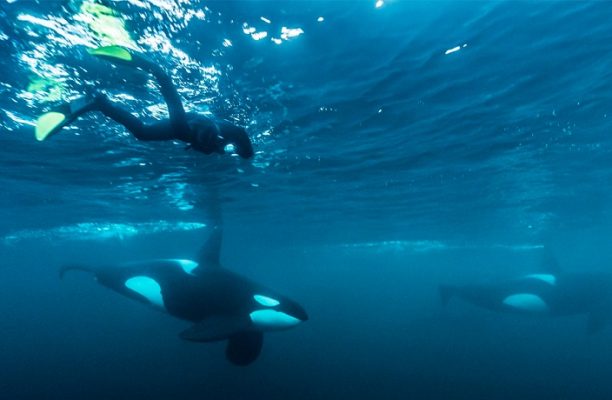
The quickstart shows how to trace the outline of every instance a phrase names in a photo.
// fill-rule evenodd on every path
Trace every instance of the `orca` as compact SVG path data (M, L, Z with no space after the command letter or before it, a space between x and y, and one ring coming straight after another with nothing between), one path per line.
M96 267L76 265L63 266L60 271L60 278L69 270L78 270L90 272L100 284L118 293L193 324L178 335L184 340L196 342L210 342L227 340L226 357L231 363L241 366L249 365L259 357L263 343L263 332L287 330L309 319L306 311L295 301L229 270L220 265L220 255L222 236L222 228L216 226L194 260L170 259L136 262L110 267Z
M488 284L472 284L460 286L454 285L439 285L439 294L442 302L445 306L451 298L456 297L479 307L498 312L529 314L556 317L584 314L588 316L588 333L594 333L604 328L612 317L612 273L598 272L565 273L558 271L553 273L538 273L528 274L511 279Z

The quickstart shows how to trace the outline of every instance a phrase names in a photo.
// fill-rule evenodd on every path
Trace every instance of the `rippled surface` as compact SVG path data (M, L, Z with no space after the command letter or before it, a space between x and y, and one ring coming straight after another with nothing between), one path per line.
M199 219L199 211L191 206L212 187L222 192L227 221L246 221L253 230L277 226L283 232L303 239L365 242L380 240L464 240L500 237L500 243L538 243L549 231L609 223L610 215L611 140L609 119L612 59L609 55L610 31L603 19L610 9L606 2L485 3L403 2L317 2L311 3L162 1L129 1L113 3L115 23L127 33L109 39L108 32L96 32L96 16L77 2L2 2L0 45L1 142L3 235L25 229L42 229L88 222L93 214L101 222L134 224L158 217L177 221ZM118 41L147 53L172 74L189 110L211 113L247 126L258 153L252 162L185 151L182 143L138 143L117 125L96 115L83 118L73 127L43 144L34 140L31 126L37 115L58 100L76 97L86 86L97 85L147 121L165 114L165 106L152 80L145 73L110 66L87 55L86 48Z

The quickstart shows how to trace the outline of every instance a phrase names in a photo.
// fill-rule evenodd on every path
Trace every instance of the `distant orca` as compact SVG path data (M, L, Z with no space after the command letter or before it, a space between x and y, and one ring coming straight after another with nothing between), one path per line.
M193 326L182 332L179 336L186 341L207 342L227 340L226 358L235 365L247 365L258 359L263 343L263 332L288 329L308 319L307 314L301 306L294 301L228 270L221 266L219 260L222 237L222 229L217 227L203 246L196 261L188 260L159 260L131 263L111 268L67 266L60 269L60 278L69 270L79 270L92 272L99 283L121 294L152 306L177 318L193 322Z
M599 331L607 324L612 316L612 274L602 273L538 273L526 275L513 279L492 284L479 284L460 286L440 285L439 290L441 299L444 305L453 297L458 297L470 303L493 311L554 316L564 316L582 314L588 315L588 332L593 333Z

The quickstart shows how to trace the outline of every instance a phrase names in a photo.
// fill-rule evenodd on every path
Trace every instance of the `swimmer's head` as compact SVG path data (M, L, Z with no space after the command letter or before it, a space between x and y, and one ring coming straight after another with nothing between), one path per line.
M221 140L224 150L233 151L241 157L247 159L253 157L254 153L252 144L245 129L241 127L239 127L227 122L220 122L219 125Z

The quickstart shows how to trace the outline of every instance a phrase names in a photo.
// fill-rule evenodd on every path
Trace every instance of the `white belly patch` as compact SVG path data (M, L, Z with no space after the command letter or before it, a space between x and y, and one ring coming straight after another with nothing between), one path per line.
M264 310L257 310L250 313L250 317L254 325L258 328L265 331L281 330L288 329L300 323L300 320L280 311L268 309Z

